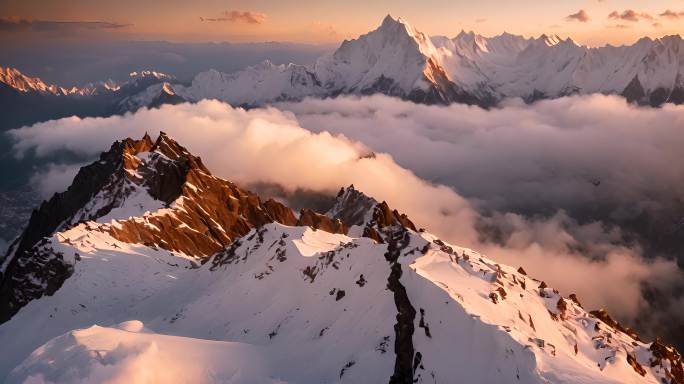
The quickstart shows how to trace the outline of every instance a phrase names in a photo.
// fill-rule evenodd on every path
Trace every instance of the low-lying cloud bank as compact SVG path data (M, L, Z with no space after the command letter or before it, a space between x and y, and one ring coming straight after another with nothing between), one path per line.
M446 107L418 105L387 97L375 96L362 99L344 98L322 100L308 99L300 103L280 104L279 108L292 111L303 127L314 132L326 131L341 134L364 143L374 150L391 154L399 164L414 171L422 178L452 186L465 196L481 201L486 209L511 210L528 214L553 213L560 208L575 212L584 207L587 216L620 218L636 217L645 210L665 210L666 204L684 195L684 164L682 153L684 146L684 106L666 105L660 109L636 107L615 96L593 95L544 101L529 105L513 100L501 108L488 110L457 104Z
M561 99L528 106L516 103L490 111L464 106L440 107L421 106L384 97L313 100L279 106L295 114L272 108L244 111L213 100L106 118L70 118L42 123L12 131L17 157L31 150L39 157L66 150L80 156L95 156L117 139L167 132L200 156L216 175L247 185L261 182L278 184L290 191L301 189L333 193L352 182L359 189L407 213L419 225L452 242L479 250L496 260L523 268L566 293L577 292L588 307L607 307L615 315L632 323L639 320L646 331L663 334L659 319L669 317L684 318L677 308L664 309L652 307L643 292L644 285L666 292L682 284L682 275L675 263L661 258L643 259L641 247L625 243L620 227L608 225L589 215L583 220L557 208L572 207L575 202L643 201L646 206L660 203L660 195L670 188L669 196L681 190L684 163L675 161L675 150L684 144L684 136L675 129L677 122L684 127L682 109L668 106L656 111L630 107L614 98L601 96ZM43 182L45 190L65 187L54 176L55 183Z

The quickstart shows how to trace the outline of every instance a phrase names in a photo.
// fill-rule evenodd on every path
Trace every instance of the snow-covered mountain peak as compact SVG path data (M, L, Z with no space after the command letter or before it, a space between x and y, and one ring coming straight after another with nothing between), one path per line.
M25 75L16 68L2 67L0 65L0 84L3 84L19 92L26 93L34 92L42 94L49 94L57 96L72 95L85 95L91 93L92 90L88 88L76 88L78 87L66 88L51 84L47 84L38 77L30 77Z
M187 99L217 98L235 105L257 105L284 100L299 100L306 96L327 97L343 94L366 94L381 93L423 103L465 103L491 107L507 97L520 97L527 101L559 97L575 93L586 94L592 93L621 94L630 101L659 105L665 102L684 103L684 87L678 79L684 79L684 48L678 35L655 40L645 38L630 46L590 48L581 45L569 38L563 39L553 33L534 38L527 38L505 32L495 37L486 37L471 31L462 31L453 38L438 36L429 37L402 19L387 15L377 28L352 40L345 40L336 51L319 58L312 67L293 65L279 66L266 62L229 75L211 71L198 74L189 88L176 88L177 94Z
M131 79L137 79L152 78L160 80L173 80L175 77L164 73L152 70L141 70L139 71L134 71L128 74Z
M390 94L406 96L414 89L419 88L424 89L428 87L423 73L427 66L428 59L436 54L437 50L428 37L400 19L393 19L389 14L378 28L353 40L345 40L335 52L319 59L315 66L315 73L326 88L350 92L370 93L379 91Z

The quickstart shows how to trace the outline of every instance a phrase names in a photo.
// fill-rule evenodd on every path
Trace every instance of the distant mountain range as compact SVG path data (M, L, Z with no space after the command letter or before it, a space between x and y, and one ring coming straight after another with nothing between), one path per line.
M47 84L39 78L28 76L16 69L0 67L0 103L9 113L3 113L0 119L0 130L5 130L57 118L66 117L74 115L82 117L93 116L106 116L123 113L132 110L130 104L135 104L134 100L152 91L152 87L158 85L157 97L165 102L181 101L167 97L162 90L162 84L167 81L176 81L172 76L154 71L147 71L132 72L129 80L123 83L116 83L112 81L105 81L84 86L67 88L52 84ZM148 103L153 104L156 99L152 97Z
M574 40L544 35L538 38L527 38L506 33L489 38L470 32L462 32L454 38L440 36L430 37L418 31L405 21L386 16L379 28L351 41L346 41L333 53L322 57L312 66L277 65L267 62L230 75L209 71L198 74L189 87L176 87L177 94L189 100L216 98L237 105L257 105L274 101L298 99L306 96L327 97L342 94L366 94L381 93L423 103L463 103L491 106L508 97L520 97L527 101L578 94L604 93L621 95L631 102L656 106L666 102L679 104L684 102L684 42L680 36L669 36L658 39L643 38L631 46L591 48L577 44Z
M340 190L331 209L320 213L307 208L296 212L276 200L266 200L210 173L201 160L164 133L157 137L117 141L93 163L82 168L68 189L41 204L0 265L0 344L13 347L0 349L0 378L11 384L41 379L46 382L100 382L104 371L110 377L143 372L147 380L158 382L307 383L665 383L684 384L684 372L678 351L658 340L647 342L602 310L588 311L574 294L567 297L518 268L499 264L475 251L451 244L417 227L407 216L350 186Z
M312 65L277 65L267 60L259 64L231 74L211 70L197 74L190 84L180 84L171 76L152 71L134 72L130 81L123 84L104 82L69 88L44 83L40 79L27 77L16 69L0 68L0 101L16 111L12 116L1 118L0 129L73 114L88 116L110 115L161 104L215 98L235 105L251 107L284 100L297 100L307 97L332 97L343 94L362 95L380 93L422 103L464 103L490 107L506 98L519 97L528 102L577 94L603 93L621 95L631 102L655 106L667 103L684 103L684 40L678 35L656 39L644 38L631 45L590 48L551 34L531 39L506 33L490 38L470 32L462 32L453 38L425 35L400 18L395 19L388 15L378 28L354 40L345 41L333 53L322 56Z

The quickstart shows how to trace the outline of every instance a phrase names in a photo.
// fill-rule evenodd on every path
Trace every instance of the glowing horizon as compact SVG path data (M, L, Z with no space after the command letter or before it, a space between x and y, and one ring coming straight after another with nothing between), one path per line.
M139 1L125 0L115 3L80 0L74 0L67 3L35 0L7 0L0 10L0 39L43 39L64 38L87 39L154 40L181 42L281 42L331 44L354 38L376 28L387 14L402 18L419 30L431 36L440 35L455 37L461 30L474 32L485 36L494 36L506 32L527 37L537 37L544 34L570 38L583 45L593 46L631 44L643 37L655 38L682 33L684 22L684 2L676 0L658 0L645 3L634 0L576 0L551 4L534 0L526 0L514 3L484 0L476 4L438 0L427 0L420 3L401 1L396 2L380 1L369 4L355 0L344 2L304 0L294 4L272 0L250 1L230 1L206 0L190 3L176 0L164 1Z

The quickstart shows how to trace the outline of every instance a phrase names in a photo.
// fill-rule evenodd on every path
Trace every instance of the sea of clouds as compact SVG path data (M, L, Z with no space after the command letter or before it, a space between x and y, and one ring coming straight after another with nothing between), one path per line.
M93 159L116 139L166 132L200 157L214 174L246 186L261 183L277 184L287 191L304 190L333 195L342 187L353 183L356 188L408 214L415 223L451 242L478 250L497 261L521 267L567 294L576 292L588 308L605 307L620 319L639 326L649 335L666 333L665 323L682 324L682 299L674 294L684 286L683 275L672 255L646 252L642 243L631 238L635 221L677 214L684 195L684 166L680 149L684 147L684 107L668 106L658 109L634 107L618 97L595 95L544 101L529 105L513 100L491 111L463 105L441 106L419 105L383 96L349 97L278 104L272 107L246 110L215 101L179 105L106 118L65 118L11 131L15 156L22 157L29 151L41 158L65 151ZM47 196L66 187L81 164L53 164L33 174L33 184Z

